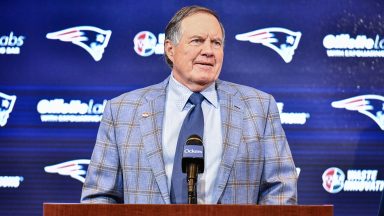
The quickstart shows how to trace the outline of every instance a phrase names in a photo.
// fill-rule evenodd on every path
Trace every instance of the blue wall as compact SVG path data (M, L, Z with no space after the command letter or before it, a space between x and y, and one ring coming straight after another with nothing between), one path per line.
M215 10L221 17L226 30L225 59L220 79L227 80L251 86L272 94L279 103L283 123L296 165L300 168L299 183L299 204L335 204L335 215L376 215L381 192L384 187L384 69L384 20L383 16L384 3L378 0L362 1L341 0L307 1L302 0L290 1L110 1L41 1L5 1L1 3L0 42L0 215L42 215L42 202L79 202L82 184L95 140L99 121L105 101L125 92L159 82L166 78L170 72L161 55L164 29L168 21L179 8L186 5L199 4Z

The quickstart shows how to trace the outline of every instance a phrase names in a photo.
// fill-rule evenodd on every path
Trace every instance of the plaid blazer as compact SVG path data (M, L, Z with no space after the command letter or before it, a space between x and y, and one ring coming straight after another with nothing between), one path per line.
M162 153L162 129L166 95L166 89L169 78L161 83L126 93L109 101L106 105L83 188L81 203L117 203L170 204L170 198ZM276 103L272 96L256 89L228 82L217 80L216 84L221 111L221 115L223 139L223 154L217 178L217 186L213 196L218 204L297 204L297 174L285 134L282 128Z

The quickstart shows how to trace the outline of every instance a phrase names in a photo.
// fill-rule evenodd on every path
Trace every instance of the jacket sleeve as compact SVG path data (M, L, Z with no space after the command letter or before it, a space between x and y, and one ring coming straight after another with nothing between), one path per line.
M105 108L98 132L96 142L86 176L82 191L81 199L81 203L123 203L123 196L122 173L119 161L119 157L115 134L113 113L111 101L108 101Z
M296 170L286 136L281 124L280 117L275 100L271 95L270 97L265 128L262 140L264 147L264 166L261 180L261 184L259 196L259 204L278 205L290 205L297 204L297 175Z

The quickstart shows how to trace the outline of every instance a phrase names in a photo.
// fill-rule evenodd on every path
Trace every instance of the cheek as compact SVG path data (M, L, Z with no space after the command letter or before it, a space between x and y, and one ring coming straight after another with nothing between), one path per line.
M225 53L221 52L217 55L218 57L217 58L220 63L221 64L222 64L224 56L224 54Z
M219 54L221 55L217 55L216 60L216 66L220 68L221 68L221 67L223 63L223 56L224 58L223 54Z
M184 54L180 59L181 63L185 66L189 66L190 68L193 64L193 60L194 61L196 57L197 56L193 55L193 53L188 52Z

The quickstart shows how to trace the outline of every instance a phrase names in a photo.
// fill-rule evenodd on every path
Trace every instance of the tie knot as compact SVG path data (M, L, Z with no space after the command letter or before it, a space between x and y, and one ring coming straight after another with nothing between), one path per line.
M189 101L194 105L200 105L205 98L204 97L201 93L194 93L189 97Z

